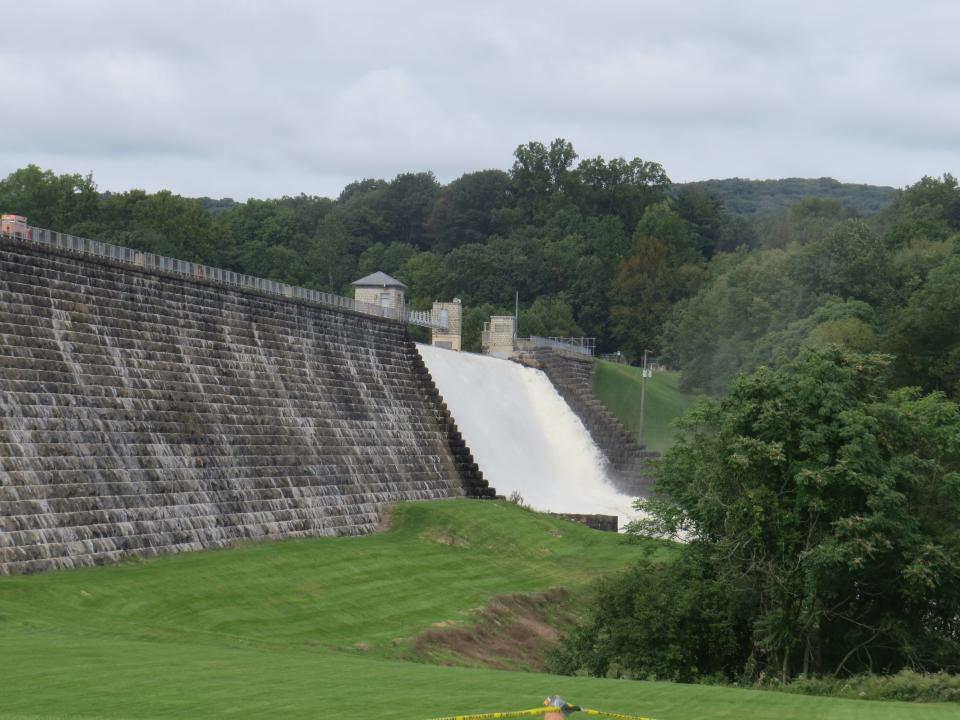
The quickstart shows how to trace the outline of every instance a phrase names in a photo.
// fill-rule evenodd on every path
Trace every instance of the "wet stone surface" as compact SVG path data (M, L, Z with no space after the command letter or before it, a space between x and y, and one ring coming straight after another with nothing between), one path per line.
M0 241L0 575L114 562L130 554L146 555L221 546L243 539L366 533L377 527L381 506L394 501L491 494L403 327L394 322L148 273Z

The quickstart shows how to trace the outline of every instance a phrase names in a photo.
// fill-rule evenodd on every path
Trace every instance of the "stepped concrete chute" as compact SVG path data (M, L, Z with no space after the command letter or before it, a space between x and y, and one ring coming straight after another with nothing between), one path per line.
M536 348L519 356L519 361L542 370L586 427L594 441L601 449L611 465L607 476L622 492L645 497L650 495L652 484L652 474L648 460L658 458L660 453L649 451L634 438L593 393L593 376L596 365L592 357L557 351L551 348Z
M6 238L0 246L0 575L99 564L124 557L222 546L243 539L365 533L376 527L383 504L404 500L492 495L401 323L71 255Z
M503 494L518 492L534 509L568 514L615 515L622 524L638 515L633 508L634 496L620 491L610 482L609 465L584 425L544 373L504 359L419 345L419 349L440 391L452 410L484 476Z

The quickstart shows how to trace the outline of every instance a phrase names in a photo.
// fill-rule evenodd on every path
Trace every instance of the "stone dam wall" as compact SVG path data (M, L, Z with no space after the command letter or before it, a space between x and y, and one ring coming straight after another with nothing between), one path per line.
M593 393L593 374L595 370L595 361L589 357L562 353L550 348L537 348L521 356L519 361L544 371L562 397L581 420L596 444L603 452L610 464L609 478L622 493L646 497L651 493L652 481L648 460L659 457L659 453L646 450Z
M0 575L99 564L126 557L224 546L243 539L355 534L374 530L384 503L456 496L492 496L406 331L400 323L77 256L2 237L0 241Z

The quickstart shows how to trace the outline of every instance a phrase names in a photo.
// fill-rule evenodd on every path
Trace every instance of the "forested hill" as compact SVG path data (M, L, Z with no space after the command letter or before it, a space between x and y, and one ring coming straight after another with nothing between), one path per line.
M898 190L892 187L864 184L842 183L832 178L825 177L816 179L794 178L763 180L754 180L739 178L717 179L673 184L672 196L678 197L688 190L705 192L721 201L725 210L730 213L750 216L774 214L788 210L807 198L820 198L834 200L862 217L874 215L890 205L896 197ZM240 204L228 198L216 199L204 197L198 199L208 211L214 214L222 213Z
M861 184L842 183L832 178L825 177L816 179L793 178L769 180L754 180L738 178L704 180L674 185L675 190L691 187L707 192L721 200L727 212L748 215L760 215L784 211L806 198L815 197L834 200L864 216L873 215L891 204L896 196L897 190L892 187Z
M479 350L480 325L492 314L513 313L515 293L519 293L522 334L595 337L601 352L619 351L634 359L651 352L682 372L683 387L722 394L735 374L792 357L810 345L840 344L861 351L880 351L894 356L897 382L960 395L960 200L960 188L954 176L924 177L903 190L842 184L832 180L714 181L674 185L660 163L639 158L579 158L571 143L560 139L518 146L509 169L479 170L442 185L430 172L402 173L391 180L362 179L347 185L336 199L304 195L239 202L140 191L102 193L89 176L61 175L29 165L0 180L0 211L27 215L31 224L320 290L349 294L351 281L380 269L409 285L408 300L419 309L438 299L462 298L464 306L464 345Z

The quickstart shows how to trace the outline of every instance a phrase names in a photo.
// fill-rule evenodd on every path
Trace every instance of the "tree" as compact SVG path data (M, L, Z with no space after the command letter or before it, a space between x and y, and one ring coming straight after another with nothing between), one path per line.
M845 299L863 300L877 307L890 303L893 299L893 287L894 275L890 254L881 239L863 221L851 220L841 224L824 239L807 245L796 256L793 271L801 284L813 295L827 295Z
M689 389L700 389L715 394L723 393L737 372L755 369L755 348L768 334L785 330L792 323L808 315L810 310L806 292L789 271L796 249L755 252L740 251L733 254L716 256L707 268L711 278L695 295L674 305L664 325L664 358L683 369L682 384Z
M391 182L380 196L377 208L389 228L389 240L416 246L421 249L429 249L430 243L425 228L425 224L441 189L432 172L400 174Z
M914 293L922 287L931 271L948 261L955 248L960 247L949 240L934 241L918 238L912 241L907 245L896 250L892 257L892 261L896 285L899 299L904 303Z
M960 229L960 185L955 177L949 173L945 173L941 178L925 176L919 181L905 190L902 196L903 203L914 208L926 206L939 209L941 216L951 229L955 230Z
M917 389L890 390L887 356L857 354L834 347L807 351L778 370L761 369L736 381L726 399L702 404L682 421L683 435L658 468L655 499L637 503L649 516L630 529L645 535L686 537L684 550L727 590L726 607L729 616L747 619L742 653L722 669L729 676L775 672L785 679L802 673L894 672L902 668L955 671L960 669L960 539L955 524L960 502L960 408L939 394L923 395Z
M561 292L568 288L575 279L576 268L580 259L586 252L586 242L580 234L570 234L557 238L547 237L543 243L543 257L547 270L546 285L550 292Z
M425 223L425 233L434 252L446 253L462 244L484 242L493 234L502 229L502 224L497 222L498 211L511 206L514 202L510 175L498 169L465 174L442 189Z
M199 201L164 191L150 194L140 190L132 190L125 193L111 194L102 200L93 227L80 227L77 232L89 233L97 238L163 255L216 265L227 264L240 254L239 243L235 244L230 258L225 256L228 221L217 220L205 210ZM263 267L247 271L266 275ZM259 237L250 240L260 241Z
M946 239L950 234L960 230L960 185L953 175L946 173L940 178L925 176L916 183L904 189L893 204L884 211L880 217L881 224L885 229L886 240L890 247L902 247L917 239L936 242Z
M608 162L599 156L581 161L576 170L577 182L575 186L578 204L585 215L615 215L620 217L626 227L632 230L649 206L664 199L670 184L670 180L660 163L645 161L638 157L628 161L623 158L614 158Z
M695 239L690 224L675 211L667 202L663 201L649 206L636 226L634 237L647 236L656 238L663 243L671 266L678 267L686 263L702 261L703 256L695 246Z
M577 263L573 281L568 292L578 325L583 329L585 335L597 338L597 347L604 352L614 348L609 326L609 301L608 297L609 273L602 259L594 255L587 255L580 258Z
M640 357L647 348L658 354L663 321L670 308L673 279L669 271L666 246L660 239L641 234L635 242L634 253L623 261L611 289L611 328L623 351L630 357Z
M877 330L879 323L877 312L868 304L861 301L850 300L846 301L828 300L814 309L809 315L790 323L783 329L772 330L759 338L745 358L743 367L751 370L762 365L775 366L798 355L803 348L836 345L858 352L870 352L879 349Z
M536 141L517 147L514 153L515 160L510 174L516 190L518 201L522 205L529 220L541 219L551 196L568 190L576 178L569 170L577 156L571 143L561 138L551 141L549 148Z
M675 202L676 214L687 222L694 239L694 245L702 256L708 259L719 249L726 219L726 214L719 199L705 190L696 186L685 186L677 195Z
M804 245L822 241L831 234L839 223L858 217L857 212L836 200L822 197L809 197L801 200L792 206L775 213L769 213L756 220L756 244L767 249L782 248L794 243Z
M869 352L877 349L877 339L876 334L870 325L858 318L846 318L822 321L811 329L806 341L807 345L813 347L822 347L833 345L850 349L859 352Z
M409 286L406 293L407 302L417 308L424 309L430 307L433 301L442 300L449 300L453 298L444 294L444 283L443 262L441 257L431 252L419 252L406 260L396 274L397 278Z
M353 250L353 239L333 213L325 219L315 236L310 239L309 246L305 260L307 266L310 270L310 278L306 286L334 293L350 293L350 282L359 278L356 268L357 257Z
M598 677L613 675L645 679L652 678L682 682L692 682L714 675L730 680L723 670L736 665L738 655L744 654L738 640L744 634L728 608L729 594L694 553L684 553L669 560L641 559L628 572L601 579L586 621L567 636L549 659L550 670L563 674L574 674L581 670Z
M73 232L75 225L95 219L98 201L97 188L91 176L72 174L56 175L50 170L41 170L37 165L29 165L13 172L0 182L0 208L3 212L14 213L26 216L31 225L67 232Z
M382 271L391 275L396 275L408 260L418 253L412 245L395 242L388 245L377 243L364 251L358 259L357 272L362 276L378 271Z
M681 420L681 438L658 465L654 498L636 504L647 516L629 526L630 532L652 537L684 537L673 558L660 564L644 560L633 572L604 584L585 624L569 636L558 660L562 669L692 681L710 676L750 681L767 674L787 680L801 673L845 675L864 672L892 673L904 668L954 672L960 669L960 536L955 525L960 506L960 407L936 393L925 396L915 389L890 390L887 356L857 354L834 347L807 351L778 370L765 368L739 378L724 401L702 403Z
M890 334L890 349L895 353L897 377L903 383L917 384L929 390L940 389L960 398L960 256L953 256L943 265L930 271L924 284L895 315Z
M563 297L557 296L541 296L534 301L529 309L521 310L519 320L519 330L524 337L532 336L551 337L583 337L583 331L576 325L571 307Z
M385 180L366 179L362 181L351 183L345 187L331 212L331 216L351 238L351 252L357 255L371 245L377 242L389 243L394 239L391 234L392 228L382 212L383 200L388 184Z

